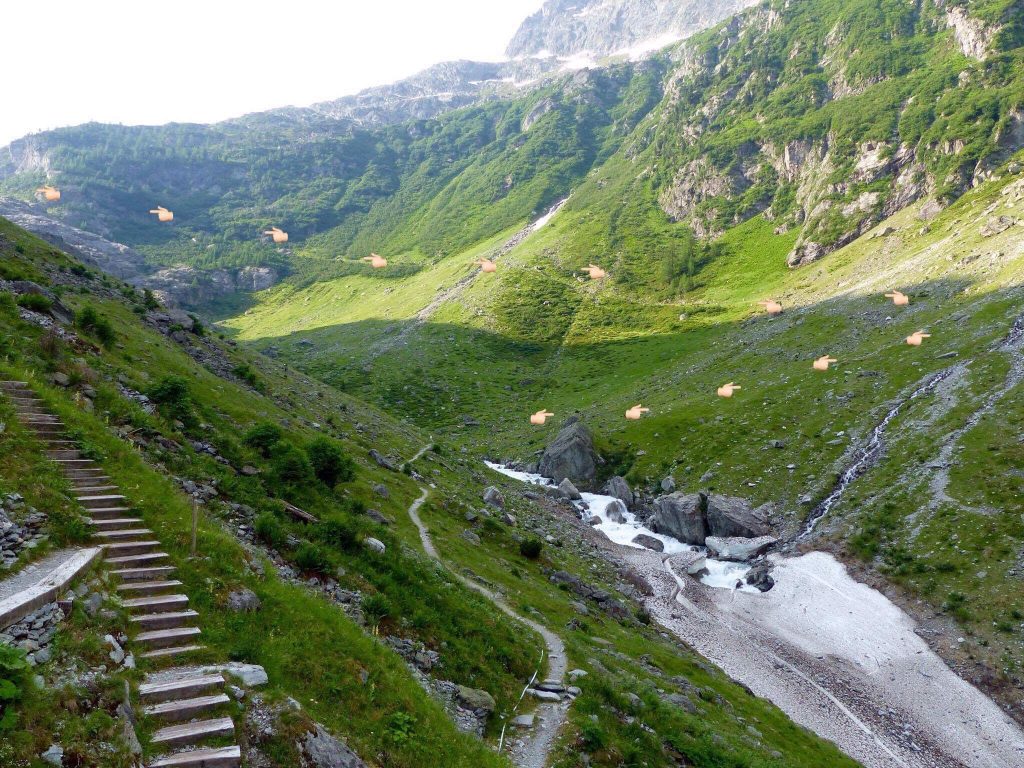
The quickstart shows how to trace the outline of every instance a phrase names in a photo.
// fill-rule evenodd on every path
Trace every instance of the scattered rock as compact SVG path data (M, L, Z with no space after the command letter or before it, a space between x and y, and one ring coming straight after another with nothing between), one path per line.
M713 494L707 497L707 526L710 534L719 537L741 537L752 538L767 535L769 531L763 520L756 516L750 502L741 498Z
M374 493L382 498L387 499L390 495L387 487L383 484L376 484L373 488Z
M590 431L575 417L571 417L565 424L554 440L544 451L539 463L539 474L551 478L556 484L567 478L575 484L587 487L592 483L596 475L597 467L601 461L595 449Z
M315 724L314 730L305 734L298 743L301 752L304 757L309 768L367 768L366 764L343 742L331 734L321 724Z
M390 525L394 522L379 511L375 509L368 509L366 512L366 517L376 523L383 525Z
M384 554L386 551L386 545L378 539L371 537L365 538L364 544L367 548L379 554Z
M464 686L458 686L458 699L461 705L468 709L475 711L482 710L490 713L494 711L496 704L492 696L486 691L479 689L475 689Z
M235 612L246 613L257 612L261 606L261 602L258 596L251 590L246 587L240 590L232 592L228 595L227 602L228 609Z
M470 530L466 529L460 535L463 539L475 545L481 545L481 540L478 534Z
M609 503L605 510L605 514L609 521L620 524L626 522L627 507L621 500L616 499Z
M660 485L663 491L667 493L673 493L676 489L676 484L674 478L670 475L662 479Z
M485 489L483 496L483 501L487 504L498 509L504 509L505 505L505 501L500 491L495 486L490 486Z
M659 552L664 552L664 543L661 541L653 537L646 534L640 534L633 538L632 542L652 551Z
M375 461L380 467L393 471L399 471L394 463L374 449L370 449L368 456Z
M1016 220L1007 216L991 217L979 231L983 237L990 237L1005 231L1015 224Z
M60 745L54 744L40 754L41 759L45 762L55 766L62 766L64 751Z
M706 565L706 557L703 553L695 551L689 551L673 555L668 560L669 566L678 574L683 574L694 575L705 569Z
M762 592L766 592L773 588L775 583L771 575L770 576L773 566L771 562L765 560L751 568L748 572L745 579L746 583L755 587Z
M559 491L567 498L571 500L581 500L582 497L579 491L573 483L566 477L561 482L558 487Z
M614 476L608 480L603 489L603 494L619 499L625 504L627 508L632 508L633 502L633 494L627 482L621 476Z
M514 728L529 729L534 727L535 716L532 714L523 714L525 715L520 715L512 719L510 723Z

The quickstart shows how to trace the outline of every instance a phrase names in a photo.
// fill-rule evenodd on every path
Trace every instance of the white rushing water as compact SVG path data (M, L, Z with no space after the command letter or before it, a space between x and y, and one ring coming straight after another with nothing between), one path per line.
M681 542L673 537L656 533L643 525L634 514L627 511L622 516L624 522L617 522L610 519L607 513L608 507L618 500L611 496L581 492L582 502L573 502L583 515L584 522L589 522L595 518L601 521L591 526L617 544L638 549L645 549L633 541L638 535L643 534L663 543L665 554L675 554L696 549L705 550ZM706 567L708 572L700 579L704 583L715 588L732 589L758 593L756 588L742 582L749 568L748 564L723 561L707 558ZM550 479L537 474L518 471L493 462L484 462L488 467L504 475L528 484L551 487L556 486Z

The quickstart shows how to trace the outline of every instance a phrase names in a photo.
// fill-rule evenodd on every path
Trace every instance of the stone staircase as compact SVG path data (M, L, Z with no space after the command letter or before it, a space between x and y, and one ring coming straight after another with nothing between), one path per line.
M116 591L132 618L126 632L131 639L129 645L136 657L150 663L186 664L192 654L202 649L197 613L189 608L189 598L179 590L183 584L173 577L176 570L151 530L147 529L141 519L132 516L127 500L95 461L82 456L75 442L66 437L63 423L48 411L25 382L2 381L0 391L14 404L19 422L45 443L47 456L60 465L78 500L88 513L95 541L104 550L104 565L117 582ZM147 768L235 768L241 765L240 746L207 746L211 741L223 744L235 736L234 721L223 713L230 701L223 691L226 681L222 674L205 674L193 668L170 668L151 673L137 691L144 716L158 724L149 743L168 752L147 762Z

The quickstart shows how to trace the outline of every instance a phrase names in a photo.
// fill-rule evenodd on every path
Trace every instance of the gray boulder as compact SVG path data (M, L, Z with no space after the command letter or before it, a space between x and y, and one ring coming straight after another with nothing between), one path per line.
M628 508L632 508L633 502L633 494L627 482L621 476L614 476L608 480L603 489L604 494L621 500Z
M702 553L698 551L687 551L672 556L668 559L668 563L675 573L680 575L685 574L696 575L706 568L706 556Z
M493 486L490 486L485 489L483 496L483 501L490 506L500 509L504 509L505 503L503 496L497 488Z
M539 473L551 479L557 484L568 477L574 484L587 487L593 483L600 459L595 449L591 432L573 416L566 423L554 440L545 450L539 462Z
M299 742L300 750L311 768L367 768L366 764L343 742L331 734L321 724L315 724L314 730L307 733Z
M736 497L729 497L713 494L707 497L707 519L708 533L717 537L736 537L753 538L767 535L770 530L763 519L755 513L749 501Z
M564 478L557 488L570 500L581 500L582 497L579 491L573 483L568 478Z
M652 520L652 528L655 532L672 536L680 541L693 544L703 545L709 532L704 515L703 500L700 494L686 494L677 492L655 499L654 504L656 510Z
M674 479L671 475L664 477L660 484L663 491L667 493L673 493L676 489L676 484Z
M371 537L365 538L364 544L367 548L379 554L384 554L386 551L386 545L378 539Z
M664 545L662 541L645 534L638 534L632 541L632 542L652 551L659 552L664 552Z
M458 686L458 698L459 702L464 708L476 711L483 711L490 713L494 711L496 703L492 696L487 691L479 689L474 689L464 686Z
M261 606L261 602L258 596L251 590L246 588L228 594L227 603L228 609L235 612L242 612L246 613L258 611Z
M713 556L718 559L733 561L749 561L761 555L778 540L770 536L763 536L752 538L707 536L706 545Z
M616 499L607 505L605 510L605 514L609 521L620 524L626 522L625 515L628 511L625 504L620 499Z
M773 569L773 565L770 561L765 560L751 568L746 575L745 579L746 583L755 587L762 592L766 592L773 588L775 583L771 573Z

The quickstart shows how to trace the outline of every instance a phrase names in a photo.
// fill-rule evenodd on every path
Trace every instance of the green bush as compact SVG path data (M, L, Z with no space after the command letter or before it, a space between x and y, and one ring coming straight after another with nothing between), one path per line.
M109 321L91 306L86 306L76 315L76 324L79 328L92 334L104 347L108 347L115 341L115 333Z
M299 484L309 480L313 475L313 469L305 454L289 443L278 443L274 449L271 464L273 475L279 483L290 486Z
M169 375L159 380L147 393L151 401L156 404L163 415L168 418L177 419L185 423L189 422L192 418L191 407L191 398L187 380L179 376Z
M17 304L26 309L37 312L44 313L49 312L53 305L53 301L47 297L40 294L30 293L18 296L17 300Z
M326 438L317 438L307 446L306 451L316 477L330 487L340 482L346 482L352 480L355 475L353 460L347 456L336 443Z
M354 523L342 520L327 520L318 524L315 530L315 535L318 540L327 545L339 548L346 551L353 551L358 548L360 542L359 529Z
M245 444L259 451L261 455L265 458L269 457L273 447L279 443L283 436L282 430L275 424L268 422L263 422L254 426L247 431L243 439Z
M279 549L283 546L286 540L286 536L282 525L279 519L271 512L264 512L255 520L254 529L257 537L266 544L274 548Z
M377 593L364 598L361 603L361 607L364 614L372 626L376 627L381 621L391 615L392 609L391 605L387 598L382 594Z
M30 666L25 657L24 652L11 646L0 644L0 733L10 732L16 724L17 712L14 705L20 700L28 683Z
M8 291L0 291L0 314L12 317L16 315L17 311L17 305L13 295Z
M244 381L254 388L258 388L260 381L256 372L249 364L239 364L232 369L232 372L235 376Z
M298 549L295 554L294 563L301 571L327 574L332 571L332 564L328 553L320 547L315 544L308 542L304 542Z
M524 539L520 544L520 553L525 557L532 560L537 559L540 555L544 544L537 538Z

